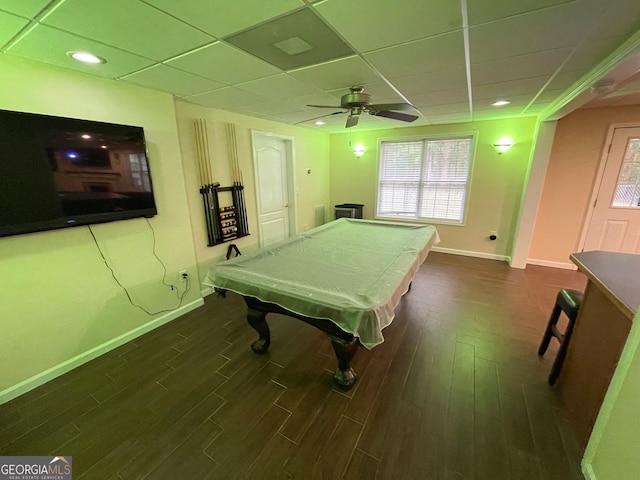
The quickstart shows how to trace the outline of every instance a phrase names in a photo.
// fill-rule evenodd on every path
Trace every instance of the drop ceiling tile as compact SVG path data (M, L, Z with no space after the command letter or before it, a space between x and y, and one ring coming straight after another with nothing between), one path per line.
M593 19L590 15L590 10L583 8L583 2L571 2L557 6L521 15L507 18L469 28L470 48L470 60L472 64L481 62L570 46L574 46L588 36L593 27Z
M324 92L319 92L310 95L306 95L292 99L299 103L307 108L315 109L313 107L309 107L309 105L318 105L339 106L340 102L336 97L328 93Z
M509 99L512 102L508 105L500 107L495 107L491 104L496 100L494 98L486 99L473 99L473 111L488 110L494 110L498 113L508 107L511 108L516 107L521 109L525 108L536 96L537 92L510 96Z
M223 87L224 85L162 64L158 64L144 70L128 75L121 77L121 80L132 83L171 93L180 96L186 96L216 89Z
M560 89L564 90L568 88L588 73L588 70L584 69L585 70L561 71L548 83L547 88L552 89Z
M82 36L149 58L161 61L214 41L212 37L146 4L124 0L95 1L77 0L67 0L43 19L42 23Z
M96 42L83 38L43 25L38 25L7 50L8 53L22 56L45 63L93 74L109 78L116 78L131 72L150 66L153 62L148 59ZM105 64L93 65L85 64L72 59L66 53L74 51L89 51L107 60Z
M368 61L384 75L391 77L402 77L446 70L465 68L463 36L459 31L394 47L387 48L363 55Z
M346 57L354 53L351 48L309 9L303 9L225 38L226 42L239 48L284 70L290 70L329 61L334 59ZM294 54L286 53L275 45L291 40L306 44L307 49Z
M508 100L515 95L535 93L539 91L545 84L550 76L540 76L538 77L527 78L476 86L472 86L472 95L474 99L504 99Z
M564 3L568 0L520 0L516 1L510 0L493 0L489 2L483 1L467 1L469 25L476 25L499 19L533 11Z
M432 93L457 88L466 88L467 83L466 72L464 68L453 69L406 77L398 77L390 76L389 79L394 86L405 96L417 95L425 93Z
M467 123L471 122L471 115L467 113L468 114L458 114L448 115L446 114L429 116L427 119L431 124L436 125L455 123Z
M499 119L505 118L522 116L524 108L520 106L513 107L509 107L499 110L495 109L479 110L473 112L472 117L474 121L480 120ZM530 116L535 114L525 114L523 115Z
M273 0L248 3L244 2L224 0L179 0L142 0L146 3L154 6L189 24L194 26L218 38L223 37L287 13L304 6L302 0Z
M244 91L233 87L224 87L213 91L186 97L183 99L189 102L220 109L227 109L235 107L267 102L269 100L262 96Z
M540 113L550 105L551 105L551 102L537 102L533 104L528 106L522 110L521 115L536 115Z
M8 1L3 1L0 5L0 10L2 10L32 19L46 7L52 0L10 0Z
M408 98L411 104L415 105L419 105L423 108L430 108L436 105L444 105L468 102L468 90L465 88L444 90L439 92L419 94L417 95L410 95Z
M27 19L6 13L0 11L0 48L8 42L26 26L31 22Z
M281 72L278 68L252 56L236 48L221 42L215 43L198 49L165 62L167 65L229 85L269 76Z
M296 70L290 71L290 75L306 83L317 87L326 91L340 89L345 89L344 93L348 93L348 87L355 85L360 85L378 82L381 80L377 73L360 58L356 56L346 58L337 60Z
M548 103L552 102L556 100L561 96L565 89L554 89L547 87L540 94L535 97L535 103Z
M310 86L287 74L283 73L280 74L234 85L238 89L256 93L270 99L282 99L316 93L320 93L316 87Z
M620 45L627 39L623 36L619 36L595 40L590 40L585 42L580 46L563 67L564 71L579 70L589 70L594 66L600 63Z
M499 82L553 74L571 54L575 47L566 47L558 49L548 50L494 60L471 65L471 78L474 85L480 85Z
M265 116L280 115L278 114L297 112L304 108L304 105L301 106L286 100L282 100L278 101L272 101L260 103L252 103L238 108L239 111Z
M364 52L460 29L462 25L460 3L447 0L416 0L388 1L380 0L373 2L369 0L330 0L314 5L319 13L352 45L360 52Z
M592 36L593 39L624 35L625 37L631 35L637 31L640 19L640 3L636 0L618 0L616 1L603 3L606 7L606 12L600 18L601 23Z
M440 105L428 106L417 106L421 114L428 118L433 115L456 114L465 113L469 113L469 104L467 100L466 102L462 102L453 104Z
M294 124L303 124L314 125L315 120L321 120L326 123L329 119L329 117L337 116L346 120L346 113L341 113L336 115L332 115L333 111L329 110L324 114L320 111L304 110L306 111L289 112L281 114L270 115L269 117L275 121Z

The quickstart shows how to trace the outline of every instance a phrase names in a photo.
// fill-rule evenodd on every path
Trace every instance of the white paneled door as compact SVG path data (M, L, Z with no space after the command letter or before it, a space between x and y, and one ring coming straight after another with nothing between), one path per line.
M288 153L287 142L282 139L254 132L254 161L256 180L260 245L264 247L282 240L289 236L289 206L287 157Z
M630 253L640 253L640 127L621 127L615 129L607 157L594 209L585 240L584 251L601 250Z

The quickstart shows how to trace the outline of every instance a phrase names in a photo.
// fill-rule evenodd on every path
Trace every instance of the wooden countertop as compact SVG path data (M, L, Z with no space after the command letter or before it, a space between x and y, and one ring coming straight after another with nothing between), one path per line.
M632 320L640 306L640 255L601 251L588 251L570 255L571 261L578 266L579 270L585 273L590 280L617 306L626 317Z

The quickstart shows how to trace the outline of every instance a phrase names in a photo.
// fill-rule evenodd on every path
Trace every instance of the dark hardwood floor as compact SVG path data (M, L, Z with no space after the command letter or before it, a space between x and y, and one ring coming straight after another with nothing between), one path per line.
M246 324L244 303L237 295L206 298L204 306L0 407L0 455L72 455L75 479L317 479L552 480L581 479L579 464L581 455L554 390L546 381L557 348L553 343L543 360L537 358L537 347L559 287L584 288L585 280L581 273L533 266L521 271L496 261L431 253L397 308L395 321L384 331L386 342L370 351L360 347L353 365L358 375L357 386L346 394L333 389L332 376L336 361L328 338L316 329L291 318L269 314L273 345L265 356L254 355L249 345L258 335Z

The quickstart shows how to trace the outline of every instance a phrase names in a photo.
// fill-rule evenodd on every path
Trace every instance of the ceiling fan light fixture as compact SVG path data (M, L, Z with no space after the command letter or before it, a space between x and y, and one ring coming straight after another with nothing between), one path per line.
M345 110L349 113L346 123L345 128L349 128L357 125L359 117L362 113L407 122L412 122L419 118L417 115L399 112L398 110L417 110L414 106L408 103L372 104L370 95L365 93L363 86L352 86L349 93L342 96L339 106L321 105L308 105L309 107L322 108L339 108ZM345 113L343 112L334 112L337 113Z

